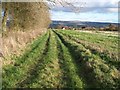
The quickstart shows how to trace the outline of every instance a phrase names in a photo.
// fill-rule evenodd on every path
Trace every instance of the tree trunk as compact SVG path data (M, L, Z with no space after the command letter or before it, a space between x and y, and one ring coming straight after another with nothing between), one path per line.
M2 21L2 31L6 31L7 29L7 24L8 12L7 8L5 8L4 13L4 15Z

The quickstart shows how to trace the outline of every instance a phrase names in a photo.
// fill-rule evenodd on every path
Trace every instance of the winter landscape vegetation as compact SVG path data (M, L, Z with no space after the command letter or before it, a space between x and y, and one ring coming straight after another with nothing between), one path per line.
M0 63L2 67L1 74L2 74L0 78L3 89L8 88L42 88L61 89L65 89L78 90L83 89L98 88L104 90L118 90L120 87L120 70L119 47L119 30L118 11L119 7L117 5L119 0L109 0L107 1L103 0L99 1L91 0L90 1L86 0L83 2L79 0L70 1L68 0L49 0L39 1L41 0L36 1L28 0L24 1L20 0L21 2L13 0L8 1L4 0L0 3L2 16L0 17L2 21L0 25L3 28L0 28L1 37L0 42L0 59L1 59Z

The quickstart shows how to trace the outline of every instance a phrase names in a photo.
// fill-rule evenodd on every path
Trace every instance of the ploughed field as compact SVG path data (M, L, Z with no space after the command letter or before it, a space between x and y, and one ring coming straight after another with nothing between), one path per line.
M14 64L11 64L7 66L3 67L3 75L2 73L3 79L3 88L74 88L78 89L80 88L84 89L89 88L112 88L117 89L115 88L120 88L120 61L118 57L118 37L116 36L112 36L99 34L95 34L83 32L74 31L66 30L49 30L46 34L41 36L35 40L31 44L22 55L18 57L14 57Z

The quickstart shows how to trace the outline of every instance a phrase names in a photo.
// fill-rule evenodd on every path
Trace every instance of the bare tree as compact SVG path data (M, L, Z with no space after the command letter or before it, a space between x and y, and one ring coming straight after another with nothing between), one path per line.
M46 0L49 2L50 6L54 6L53 7L57 5L60 5L64 7L69 7L73 12L78 13L79 13L82 8L85 7L86 2L81 1L83 2L81 2L77 0L72 0L74 1L70 0ZM76 5L77 4L79 5Z
M6 31L7 27L6 28L7 24L7 19L9 18L10 20L10 14L12 18L12 19L10 23L11 24L10 27L15 30L24 29L24 30L30 28L37 27L35 26L44 27L48 27L49 23L50 23L49 10L50 8L51 10L51 6L55 6L60 5L63 7L67 7L72 8L70 9L77 13L78 12L80 12L80 10L82 7L83 3L82 3L78 6L74 5L73 2L69 2L68 0L36 0L36 2L11 2L16 0L6 0L6 1L4 0L4 2L2 2L2 8L4 12L3 18L2 21L3 30ZM18 0L21 1L23 0ZM42 1L40 2L37 1ZM30 0L26 0L28 1Z

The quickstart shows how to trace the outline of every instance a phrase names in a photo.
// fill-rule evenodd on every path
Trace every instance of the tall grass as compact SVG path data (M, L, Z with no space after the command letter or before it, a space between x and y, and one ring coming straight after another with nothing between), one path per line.
M2 46L3 50L3 54L6 59L6 60L3 61L3 65L13 64L12 63L14 62L11 60L11 56L12 57L15 55L20 55L24 50L29 43L30 43L36 38L42 34L46 33L47 29L43 28L44 29L40 28L42 29L30 30L25 32L21 31L17 31L11 32L8 33L7 36L2 38L3 44L3 48Z

